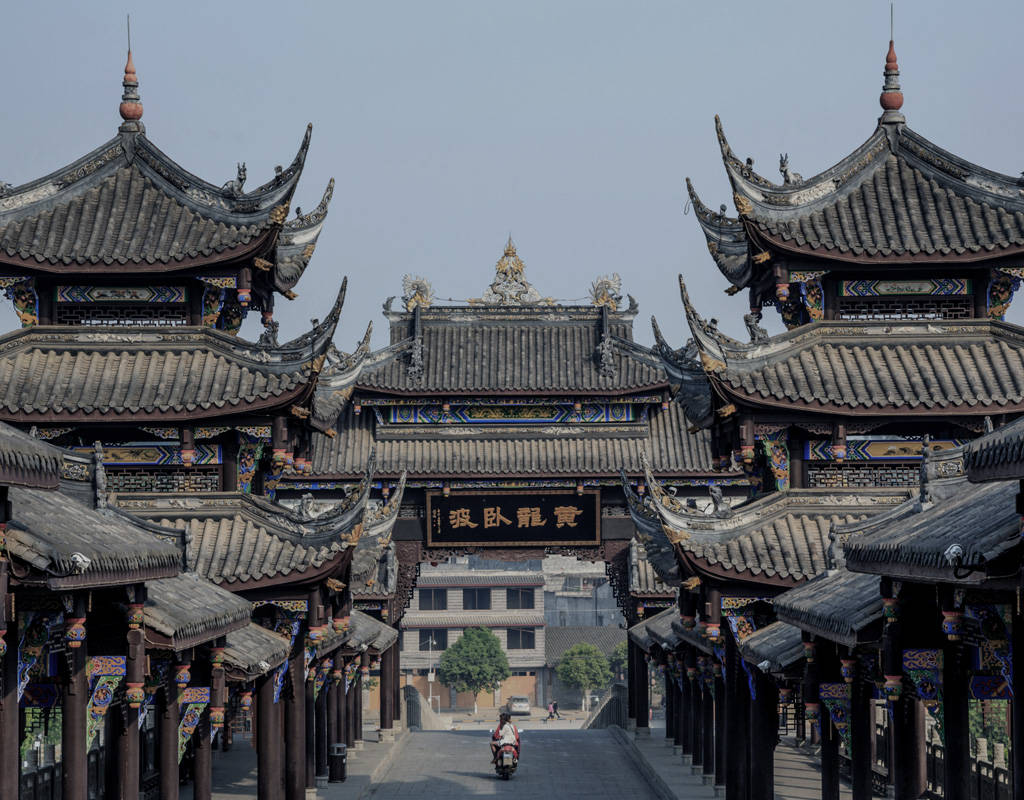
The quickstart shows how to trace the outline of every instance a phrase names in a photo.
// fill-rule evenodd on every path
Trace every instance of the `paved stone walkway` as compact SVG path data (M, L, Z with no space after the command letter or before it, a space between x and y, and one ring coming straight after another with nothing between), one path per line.
M655 795L633 761L609 731L547 730L530 729L521 732L522 761L515 775L508 782L498 779L489 763L488 731L418 731L413 733L395 762L369 794L371 800L405 800L409 798L440 798L444 800L496 796L527 800L548 800L552 798L586 798L596 800L649 800Z

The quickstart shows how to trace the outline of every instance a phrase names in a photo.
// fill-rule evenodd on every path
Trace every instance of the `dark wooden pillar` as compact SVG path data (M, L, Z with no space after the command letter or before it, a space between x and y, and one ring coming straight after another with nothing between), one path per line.
M210 732L210 705L207 705L200 716L198 724L192 736L194 773L193 794L194 800L212 800L212 746ZM205 657L193 662L193 681L211 688L211 700L213 699L212 684L212 672L209 659Z
M345 694L345 723L344 727L345 735L345 741L351 756L351 750L355 747L356 735L356 696L359 691L359 677L357 671Z
M289 660L288 677L289 684L284 695L285 739L285 800L304 800L305 796L306 751L304 653L300 651Z
M282 768L282 738L281 721L282 703L274 703L274 672L259 677L256 684L257 700L257 724L256 731L257 743L257 800L278 800L283 795L284 779Z
M647 664L644 653L637 646L636 663L636 686L635 691L637 704L636 708L637 712L636 723L638 735L649 735L650 731L649 722L649 678Z
M926 787L926 774L923 707L913 693L908 681L904 680L900 695L894 706L891 724L891 738L892 746L890 764L895 800L917 800ZM902 676L903 627L913 630L913 600L905 586L904 594L909 596L901 598L896 611L895 619L887 619L883 632L882 655L883 673L888 676ZM883 577L880 588L883 598L894 597L891 581Z
M726 744L727 714L727 696L724 669L717 661L713 664L715 692L714 711L714 762L715 786L724 788L727 773Z
M120 727L117 745L119 770L118 777L119 797L123 800L138 800L140 780L139 717L139 707L131 708L129 703L123 703L121 709L122 723ZM127 630L126 685L128 690L142 691L145 679L145 657L143 631L137 626ZM137 592L144 592L144 586L139 586Z
M872 683L858 663L851 689L851 716L850 720L852 800L872 800L872 779L874 756L874 708L872 700Z
M1011 637L1011 653L1013 672L1013 699L1011 703L1011 765L1013 788L1013 797L1018 798L1024 797L1024 606L1024 588L1018 586L1013 609Z
M750 698L745 673L741 665L738 650L731 633L722 631L726 641L726 676L729 700L727 705L726 736L728 743L726 758L726 800L749 800L749 712Z
M751 738L750 763L750 800L774 800L774 753L777 742L777 724L778 689L774 678L752 667L754 674L755 692L756 696L751 704L750 722Z
M828 710L820 700L819 683L824 679L835 680L838 675L838 661L835 651L835 644L822 640L817 640L815 650L816 670L810 671L815 673L815 678L811 686L816 702L820 703L820 728L821 796L822 800L840 800L839 735L832 724Z
M19 719L19 706L17 692L17 677L18 651L20 636L15 615L4 613L13 606L13 594L8 595L8 562L0 558L0 630L6 630L2 637L7 646L7 652L0 660L0 676L3 692L0 696L0 798L17 798L19 793L20 769L19 745L21 741Z
M356 720L355 729L357 748L362 749L364 734L364 724L363 715L364 711L363 702L363 692L365 679L368 675L369 657L368 653L363 653L360 657L360 664L358 690L355 700L356 704Z
M67 678L64 691L62 715L62 800L86 800L88 789L86 729L86 716L89 697L88 677L86 671L88 642L83 640L77 648L69 649ZM86 599L79 595L74 598L74 620L84 620L86 616Z
M342 742L343 738L339 729L339 712L338 693L345 690L334 677L338 674L336 670L329 681L325 690L327 698L327 740L330 745ZM340 657L336 657L336 663L340 663Z
M692 707L690 718L692 756L691 763L695 765L701 765L703 757L703 742L702 735L703 713L703 699L700 684L700 680L692 671L687 675L695 675L693 679L688 681L691 685L691 701Z
M402 716L402 709L403 703L401 681L400 652L400 642L396 641L392 648L394 652L393 659L393 721L400 723ZM392 725L396 728L400 728L400 725ZM395 623L396 628L399 623ZM392 619L394 618L392 611Z
M393 741L394 734L395 691L394 693L395 672L394 663L396 658L397 642L381 655L380 672L380 719L381 741Z
M679 718L678 723L679 736L684 763L692 763L693 745L692 733L693 729L690 721L693 713L693 684L686 677L686 667L691 657L689 646L685 646L682 656L680 666L683 674L683 678L680 690L680 707L678 713Z
M665 738L668 740L674 740L675 736L675 693L673 685L674 681L667 663L664 678L664 687L663 692L665 700Z
M704 776L713 776L715 771L715 744L714 700L713 695L706 684L708 680L705 676L702 692L702 735L703 753L702 757L703 771ZM713 655L707 658L712 659Z
M305 738L305 754L304 758L305 770L305 788L315 788L317 771L317 722L315 688L315 678L317 666L314 662L310 667L309 674L304 683L304 696L305 712L304 716Z
M174 678L174 670L170 669L165 685L159 690L159 721L158 740L159 754L158 761L160 773L160 800L179 800L179 767L177 743L178 739L179 716L178 693Z
M964 649L960 641L949 641L944 648L942 700L944 719L945 744L944 751L945 785L944 798L970 797L971 775L970 736L969 727L969 685L968 666Z
M636 659L637 647L631 639L627 638L627 703L628 721L627 726L635 728L636 716L636 686L635 681L636 671L636 667L635 663Z
M238 436L243 435L230 430L223 441L222 450L223 455L222 472L222 492L238 492L238 460L239 445Z
M315 705L316 737L315 777L327 779L328 771L329 728L328 719L328 701L329 691L326 683L321 689Z

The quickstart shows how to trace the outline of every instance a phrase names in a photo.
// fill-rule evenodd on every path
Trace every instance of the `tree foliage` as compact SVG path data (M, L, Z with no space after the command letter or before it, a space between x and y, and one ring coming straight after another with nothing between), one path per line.
M614 649L609 659L609 666L614 676L626 675L628 668L628 641L621 641Z
M611 682L612 676L608 660L596 646L588 643L579 643L568 649L565 653L556 670L559 679L566 684L580 689L586 697L590 689L605 687Z
M510 674L508 660L499 640L490 630L480 627L466 628L461 637L446 649L440 660L438 672L440 682L460 692L469 692L475 695L482 691L497 689Z

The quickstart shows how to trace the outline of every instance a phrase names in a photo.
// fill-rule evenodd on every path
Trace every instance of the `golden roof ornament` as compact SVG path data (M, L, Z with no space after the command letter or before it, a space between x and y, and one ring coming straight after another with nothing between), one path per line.
M434 296L431 284L423 277L406 274L403 278L403 294L401 300L406 311L411 312L417 307L426 308L431 307Z
M539 293L525 278L524 273L525 265L518 255L510 235L501 258L495 265L495 279L484 293L482 298L471 298L468 302L475 305L550 305L554 302L552 298L542 298Z
M623 298L621 292L621 276L617 273L604 276L600 276L592 283L589 294L592 305L598 307L607 306L610 311L617 311Z

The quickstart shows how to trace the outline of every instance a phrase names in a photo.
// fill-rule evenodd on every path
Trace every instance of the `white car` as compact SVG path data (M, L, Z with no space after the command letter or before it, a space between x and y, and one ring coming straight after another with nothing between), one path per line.
M524 696L510 696L505 705L506 709L509 714L520 715L529 715L531 712L531 706L528 697Z

